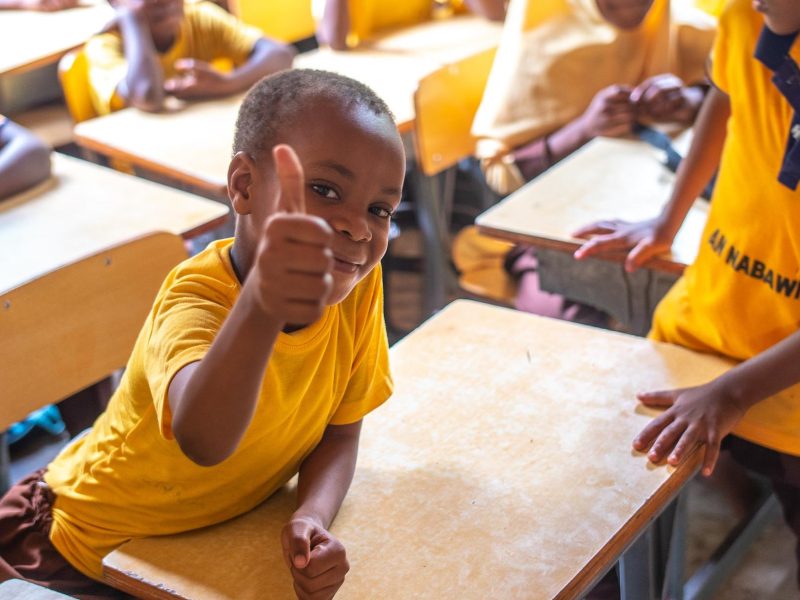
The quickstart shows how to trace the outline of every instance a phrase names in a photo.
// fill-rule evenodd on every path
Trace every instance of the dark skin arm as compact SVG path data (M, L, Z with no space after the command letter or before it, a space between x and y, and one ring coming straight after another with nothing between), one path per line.
M257 41L246 63L229 73L221 72L202 60L184 59L176 62L175 67L179 75L164 82L164 88L166 92L182 99L196 99L222 97L245 91L264 76L286 69L291 68L296 51L292 47L266 38Z
M653 462L659 462L666 457L669 464L678 465L690 450L700 443L705 445L702 473L706 476L711 475L719 456L721 440L731 432L749 408L772 395L800 382L800 330L767 350L741 363L715 380L700 386L676 390L642 393L638 394L638 400L649 406L666 408L665 412L648 424L633 441L633 448L643 452L649 449L648 458Z
M285 561L293 576L295 592L300 599L332 598L342 584L349 567L344 546L328 530L349 488L355 470L361 425L360 421L352 424L337 426L329 424L320 443L305 460L300 469L298 487L298 506L290 521L283 529L281 537Z
M125 56L128 67L126 78L117 86L117 91L127 104L148 112L157 112L163 108L165 95L164 88L164 74L158 59L158 54L152 38L145 13L145 3L141 0L131 0L115 4L116 14L116 21L123 38Z
M50 177L50 149L32 133L13 122L7 122L0 130L0 198L4 198L24 190Z
M727 124L731 109L728 96L718 89L712 87L707 94L696 123L694 139L686 159L682 161L677 173L672 195L659 216L643 222L631 223L617 220L592 223L574 232L573 236L582 238L591 237L575 253L575 258L580 260L607 251L629 250L624 267L631 273L652 257L668 251L689 210L718 167L726 136Z
M471 12L490 20L502 22L505 18L506 12L506 4L505 0L465 0L465 3Z
M169 406L172 414L172 431L184 454L199 465L212 466L224 460L234 452L249 425L256 407L264 372L278 335L287 323L311 323L320 318L331 288L332 256L330 246L333 233L329 225L321 219L304 214L304 180L299 160L287 146L280 146L274 152L276 169L280 183L279 210L266 219L252 267L246 277L240 296L203 359L185 366L173 378L168 391ZM240 200L237 196L249 194L255 165L249 157L240 153L232 162L229 171L229 183L235 206Z
M351 26L349 0L327 0L322 18L317 28L316 35L320 45L325 45L335 50L347 50L347 39Z

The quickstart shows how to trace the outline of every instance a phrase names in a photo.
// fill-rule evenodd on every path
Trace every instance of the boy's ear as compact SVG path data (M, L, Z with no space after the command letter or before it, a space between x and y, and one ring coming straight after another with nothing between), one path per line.
M229 165L227 179L227 190L232 207L237 214L245 215L252 213L252 203L255 183L259 175L256 166L255 162L249 154L243 151L239 151L234 156Z

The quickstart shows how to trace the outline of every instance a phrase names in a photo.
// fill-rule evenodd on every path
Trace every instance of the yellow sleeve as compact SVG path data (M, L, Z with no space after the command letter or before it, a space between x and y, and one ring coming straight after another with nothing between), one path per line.
M378 265L371 275L370 289L366 290L357 309L356 350L349 381L342 400L329 424L342 425L356 422L386 401L391 395L393 388L389 364L388 342L383 312L383 295L380 265Z
M224 295L213 289L213 279L178 275L164 294L155 310L150 335L145 346L144 370L154 404L160 431L166 439L173 439L171 425L172 417L168 401L169 385L176 374L188 364L201 360L205 356L231 309L231 304Z
M100 115L104 115L125 106L125 102L117 93L117 88L126 76L127 68L121 37L116 34L108 33L95 36L86 43L84 51L87 61L87 74L90 96L96 112Z
M188 57L208 61L224 58L229 60L237 67L245 63L250 56L256 43L265 36L258 28L246 25L237 18L211 2L201 2L186 5L186 17L192 32L193 46Z
M711 55L711 79L713 84L722 91L729 95L729 82L727 74L729 66L730 54L730 28L735 18L733 4L730 3L720 18L716 37Z

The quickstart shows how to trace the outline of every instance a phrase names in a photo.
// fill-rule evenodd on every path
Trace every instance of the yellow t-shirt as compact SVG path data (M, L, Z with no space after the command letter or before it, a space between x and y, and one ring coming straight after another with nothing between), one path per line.
M436 3L432 0L349 0L349 6L351 25L351 30L348 36L348 45L353 46L382 30L413 25L428 20L433 16ZM327 0L314 0L313 5L314 16L317 21L321 20ZM451 0L447 3L453 11L459 12L463 11L463 0Z
M752 56L764 21L752 8L748 0L734 0L721 18L719 35L714 50L713 83L730 96L732 112L707 225L697 259L657 307L651 338L743 360L756 356L799 329L800 314L800 196L776 181L782 163L793 110L770 80L772 73ZM740 437L783 452L800 455L800 386L780 399L771 398L756 405L734 431ZM792 58L800 61L800 44L794 43Z
M100 578L102 557L131 538L175 533L207 526L239 515L258 505L296 473L302 460L317 446L327 425L355 423L390 397L392 386L388 361L388 346L382 310L382 289L380 267L373 270L342 303L328 307L319 321L295 333L279 335L266 370L254 418L234 454L214 467L201 467L184 456L173 436L167 394L172 377L187 364L203 358L241 291L230 261L231 240L220 240L174 269L166 279L137 340L120 387L87 436L68 446L49 466L45 478L57 496L53 510L52 543L71 564L90 577Z
M238 67L247 61L256 43L263 35L259 29L245 25L235 17L211 2L186 2L184 8L184 20L177 38L171 48L158 57L166 79L175 76L174 64L177 59L192 58L208 62L225 59ZM88 75L91 99L97 114L103 115L124 107L124 101L116 93L117 87L127 74L127 63L124 53L122 36L117 32L96 35L86 43L84 50L88 65Z

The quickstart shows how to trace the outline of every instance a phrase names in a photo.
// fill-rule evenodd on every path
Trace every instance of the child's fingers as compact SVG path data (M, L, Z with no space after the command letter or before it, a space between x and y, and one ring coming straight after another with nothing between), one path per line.
M194 59L188 58L182 58L176 60L173 65L174 69L179 72L190 72L195 71L198 67L199 62Z
M633 444L634 449L641 452L646 451L664 428L671 423L673 419L672 415L668 413L664 413L650 421L634 439Z
M615 233L605 235L599 235L588 241L575 251L574 257L579 260L598 254L609 251L626 248L628 243L626 238Z
M305 214L305 186L303 169L295 152L289 145L281 144L273 147L273 157L280 187L279 209L285 212Z
M683 421L673 421L661 431L650 449L648 453L648 458L651 462L656 463L660 462L675 446L680 438L687 429L687 424Z
M686 429L678 442L675 446L668 459L669 464L675 466L679 464L683 460L685 455L699 442L699 427L697 424L693 423Z
M713 473L714 469L720 453L720 440L716 439L716 435L712 432L707 441L706 446L703 463L701 470L703 475L707 477Z
M615 221L604 220L591 223L574 230L570 235L574 238L586 238L594 235L607 234L615 231L618 227L619 223Z
M658 252L653 243L652 238L648 236L638 242L626 257L624 265L626 272L633 272L639 268Z
M682 390L663 390L659 391L641 392L637 394L637 399L645 405L653 407L667 407L672 406L677 397Z

